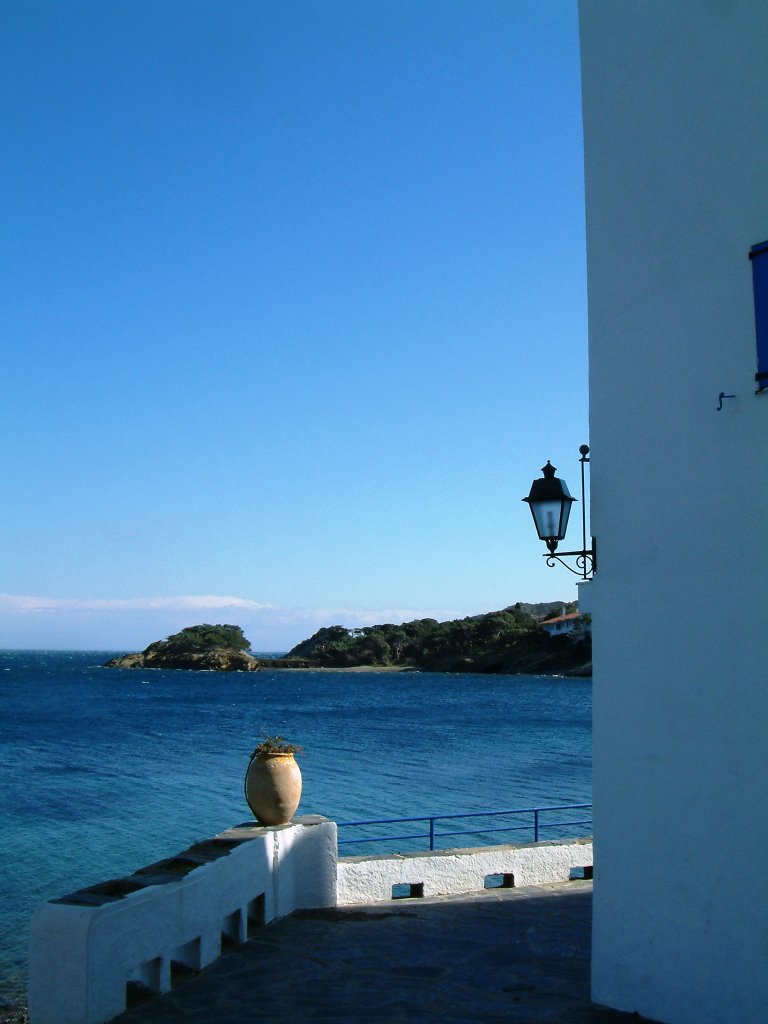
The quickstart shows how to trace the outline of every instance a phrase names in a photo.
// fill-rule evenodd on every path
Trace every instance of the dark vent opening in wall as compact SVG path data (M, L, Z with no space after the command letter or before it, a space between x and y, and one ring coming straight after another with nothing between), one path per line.
M424 897L424 882L417 883L400 883L392 885L392 899L416 899Z
M198 975L199 971L192 967L179 961L171 960L170 967L170 977L171 987L173 988L187 980Z
M245 934L246 929L243 928L242 912L238 909L225 917L222 922L220 940L220 948L222 954L230 951L240 945L245 938Z
M138 965L129 971L126 980L125 998L127 1010L144 1004L160 991L161 983L162 961L160 957L156 957Z
M484 889L505 888L513 888L515 885L514 875L511 871L507 873L497 873L486 875L484 881Z
M132 979L127 981L126 986L125 1001L127 1010L131 1010L140 1007L152 999L155 994L151 989L140 981Z
M254 936L265 924L265 894L261 893L255 899L249 902L247 914L247 934L249 938Z
M170 952L170 983L172 988L197 975L201 968L201 940L199 936L193 940L177 947Z

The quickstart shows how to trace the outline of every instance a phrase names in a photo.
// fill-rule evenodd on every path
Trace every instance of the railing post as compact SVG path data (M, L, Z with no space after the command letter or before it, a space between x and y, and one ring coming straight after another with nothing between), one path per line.
M430 851L434 851L435 829L435 818L430 816L429 847Z
M539 810L535 808L534 813L534 842L538 843L539 839Z

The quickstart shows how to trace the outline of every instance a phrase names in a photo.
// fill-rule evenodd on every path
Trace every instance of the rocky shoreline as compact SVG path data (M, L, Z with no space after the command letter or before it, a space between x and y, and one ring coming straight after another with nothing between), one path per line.
M258 672L267 669L305 669L318 667L313 663L305 659L258 659L246 653L219 648L210 651L181 653L177 652L149 651L128 654L116 657L104 664L105 668L215 671L222 672Z
M114 658L107 662L104 667L111 668L145 669L149 668L166 669L181 669L223 671L259 671L262 665L253 657L243 652L226 650L221 648L203 652L166 652L149 648L143 652L128 654Z
M161 658L145 658L143 653L129 654L112 659L103 667L111 668L214 671L225 672L254 672L267 670L296 671L310 671L316 673L361 673L394 674L405 672L425 672L429 671L474 674L533 675L590 678L592 674L591 662L560 670L537 663L522 667L518 665L501 668L482 669L472 666L442 669L421 669L408 665L387 665L367 664L351 666L323 666L304 659L256 659L251 656L230 657L232 652L223 652L212 659L204 655L192 655ZM0 1024L4 1023L0 1017Z

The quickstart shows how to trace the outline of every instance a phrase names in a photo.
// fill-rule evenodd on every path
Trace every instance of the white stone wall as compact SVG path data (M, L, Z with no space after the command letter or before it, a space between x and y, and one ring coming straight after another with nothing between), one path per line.
M581 0L589 301L592 530L598 541L599 571L584 595L593 614L595 902L594 906L593 999L670 1024L768 1021L768 822L762 797L768 770L768 637L765 596L768 579L768 395L754 395L755 339L749 246L768 238L768 4L744 0ZM720 391L736 395L715 411Z
M336 905L336 825L316 816L307 816L288 826L273 828L237 827L215 838L234 841L230 850L205 862L207 844L199 844L179 856L199 857L204 862L176 880L167 880L174 868L164 861L157 866L158 884L147 884L152 875L138 873L117 883L128 888L143 880L146 887L103 903L98 886L73 894L69 901L44 903L34 915L30 932L29 1009L31 1024L100 1024L125 1010L126 984L133 979L158 992L170 989L174 963L198 970L220 957L223 936L235 943L246 941L249 915L259 915L264 923L299 909Z
M421 885L423 897L483 891L487 875L508 875L515 886L535 885L569 879L572 868L592 867L592 843L590 839L447 850L406 854L348 857L338 861L338 901L339 905L391 900L393 886Z
M199 971L221 956L223 942L242 943L248 938L250 917L256 927L300 909L392 900L394 886L416 886L423 897L483 891L488 875L508 886L525 886L567 880L573 873L591 876L592 844L590 838L405 854L337 858L336 824L317 816L305 816L289 826L264 828L248 825L235 827L182 853L124 878L96 885L42 905L34 915L30 935L29 1008L31 1024L101 1024L125 1010L127 986L135 981L156 992L166 992L177 982L173 975L180 967Z

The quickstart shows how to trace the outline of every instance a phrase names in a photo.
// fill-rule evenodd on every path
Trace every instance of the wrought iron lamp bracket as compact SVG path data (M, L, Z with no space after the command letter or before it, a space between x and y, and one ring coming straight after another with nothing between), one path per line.
M592 549L580 551L549 552L544 555L547 566L554 567L556 562L564 566L567 570L585 580L590 579L596 570L596 554L594 537ZM572 557L576 559L574 568L565 561L565 557Z

